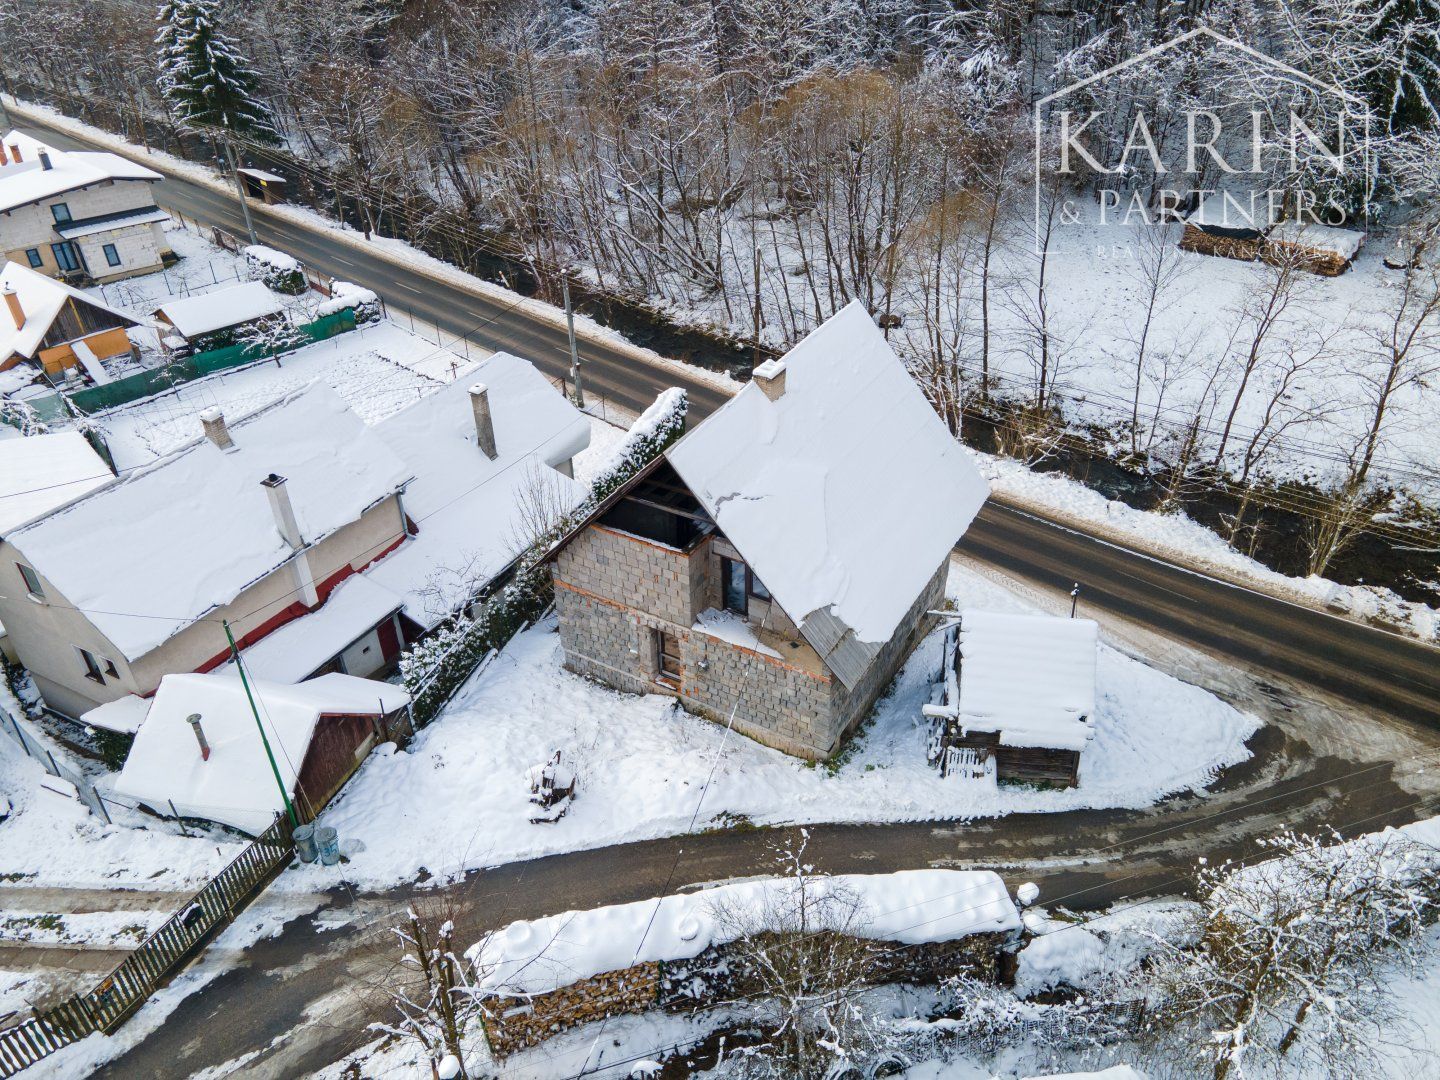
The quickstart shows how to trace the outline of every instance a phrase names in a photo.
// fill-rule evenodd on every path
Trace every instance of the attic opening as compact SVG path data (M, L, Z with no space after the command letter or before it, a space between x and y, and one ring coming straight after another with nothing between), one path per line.
M662 461L608 510L600 520L599 524L681 550L687 550L715 530L714 522L667 461Z

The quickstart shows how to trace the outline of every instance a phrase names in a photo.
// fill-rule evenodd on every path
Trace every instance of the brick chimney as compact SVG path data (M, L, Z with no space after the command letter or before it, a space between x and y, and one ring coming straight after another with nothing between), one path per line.
M488 387L482 383L477 383L469 389L478 445L488 459L494 460L498 455L493 422L488 396Z
M3 290L3 295L16 329L23 328L27 320L19 297L13 286L6 285Z
M266 491L277 528L282 536L293 550L299 550L305 546L287 489L285 477L272 473L260 482Z
M18 163L23 161L21 150L19 144L10 144L10 152L14 162Z
M234 449L235 445L229 433L223 412L220 408L211 406L200 414L205 436L221 450L226 451Z
M42 171L50 171L53 167L48 151L42 150L38 152L38 158L41 165Z
M10 164L5 145L0 142L0 166Z
M187 721L191 726L200 748L202 761L208 761L211 750L203 731L201 724L202 716L197 713L192 713L187 717Z
M753 369L752 378L769 400L776 401L784 394L786 387L786 366L781 359L770 359Z

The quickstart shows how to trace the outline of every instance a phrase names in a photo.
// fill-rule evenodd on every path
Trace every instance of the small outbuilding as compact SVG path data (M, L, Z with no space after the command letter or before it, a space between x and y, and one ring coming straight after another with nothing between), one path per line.
M162 679L115 786L116 794L133 799L160 814L213 820L255 836L263 832L284 809L276 773L303 821L312 819L344 785L373 747L409 730L407 694L396 686L340 674L329 674L295 685L250 680L254 711L240 677L230 674L171 674ZM255 719L257 710L269 744L269 755Z
M59 280L53 279L12 261L0 269L0 370L7 369L24 360L37 361L47 375L58 376L81 367L95 384L110 381L100 361L131 354L134 347L126 332L139 324L134 318Z
M929 760L947 776L963 770L998 780L1015 780L1070 787L1077 786L1080 756L1094 735L1098 626L1090 620L965 610L958 625L947 633L939 703L925 706L923 712L932 719Z
M259 281L251 281L227 288L168 302L152 313L161 326L163 343L170 348L190 348L201 350L232 344L238 332L249 326L282 319L284 307L282 299Z
M1268 262L1293 261L1304 270L1323 276L1338 276L1348 269L1364 243L1365 236L1362 232L1295 220L1287 220L1276 225L1266 236L1263 258Z
M1260 257L1265 237L1274 223L1276 214L1266 192L1239 192L1221 191L1210 194L1185 218L1185 226L1178 246L1183 250L1252 262Z

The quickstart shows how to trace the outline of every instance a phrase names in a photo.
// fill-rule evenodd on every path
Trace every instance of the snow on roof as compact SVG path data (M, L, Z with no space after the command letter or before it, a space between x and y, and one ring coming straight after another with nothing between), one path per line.
M1209 194L1185 220L1200 227L1253 232L1265 232L1274 221L1277 214L1265 190L1232 192L1222 191Z
M282 299L260 282L254 281L199 295L168 302L156 309L156 315L162 315L184 337L191 338L273 315L283 310Z
M243 248L243 255L281 271L289 271L300 270L300 261L290 254L268 246L259 244L252 244Z
M123 311L108 305L84 292L14 262L7 262L0 272L0 292L13 289L20 303L24 317L23 325L17 326L8 304L0 301L0 363L14 354L32 358L66 301L72 299L115 315L134 325L136 321Z
M328 387L315 383L229 427L236 448L226 453L204 438L10 535L9 539L70 604L87 611L89 619L129 660L137 659L198 618L236 598L244 588L285 564L294 554L281 535L261 481L273 472L284 476L303 538L312 544L359 517L369 507L401 488L409 475L402 462Z
M285 183L285 179L279 175L260 169L248 167L237 168L237 172L267 183Z
M111 180L160 181L162 175L111 152L67 151L57 149L13 130L3 139L8 157L12 145L20 145L23 160L0 167L0 213L65 192ZM41 150L50 158L51 168L45 169L39 159Z
M1311 222L1307 223L1294 220L1286 220L1276 225L1266 237L1272 242L1282 242L1305 248L1332 253L1348 260L1357 254L1365 239L1364 234L1358 231L1338 228Z
M361 574L355 574L343 581L320 608L288 623L242 652L246 669L253 677L283 683L295 683L306 678L402 606L402 598Z
M538 482L561 507L574 508L586 495L586 487L553 469L589 446L589 421L527 361L504 352L487 357L466 379L452 383L381 422L374 430L392 447L415 477L405 492L406 511L418 527L418 534L366 573L371 579L404 597L408 616L431 626L455 604L467 599L467 587L483 583L510 563L525 544L525 500ZM486 383L498 456L492 461L479 449L469 388L477 382Z
M1027 1078L1027 1080L1146 1080L1145 1075L1128 1065L1122 1064L1109 1067L1098 1071L1094 1071L1039 1075Z
M538 995L600 974L627 968L637 963L688 959L737 937L736 925L758 930L767 913L786 910L794 881L789 878L768 878L729 884L695 892L511 923L467 950L482 993ZM873 875L842 875L810 878L806 887L816 899L841 889L863 902L862 924L867 938L913 944L953 940L977 933L1007 932L1019 927L1019 917L1001 879L994 872L924 869Z
M146 699L134 694L127 694L119 698L96 707L82 714L80 720L85 725L119 733L132 734L138 730L145 720L151 703Z
M75 239L113 230L169 220L169 213L154 207L146 207L122 213L75 221L67 225L55 225L55 232L67 239Z
M1081 750L1093 736L1098 628L1091 620L964 610L958 635L961 658L958 719L965 731L1000 732L1000 743L1007 746Z
M115 791L168 815L171 801L180 815L218 821L254 835L264 830L283 809L282 799L241 680L233 674L170 674L163 678L115 785ZM403 690L385 683L338 674L329 674L294 686L251 679L250 686L283 784L291 795L319 718L326 714L377 715L401 708L410 700ZM188 715L200 714L202 730L211 749L209 760L203 760Z
M80 432L66 431L0 440L0 536L115 479L109 468Z
M786 387L779 399L771 402L759 385L750 384L666 452L672 465L808 640L816 636L826 610L860 641L877 645L888 640L952 546L960 539L989 492L969 455L937 417L864 308L856 301L821 325L785 356Z

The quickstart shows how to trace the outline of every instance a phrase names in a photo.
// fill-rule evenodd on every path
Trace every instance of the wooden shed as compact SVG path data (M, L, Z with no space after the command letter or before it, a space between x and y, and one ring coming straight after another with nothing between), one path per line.
M1252 262L1260 256L1265 236L1273 223L1274 213L1266 192L1216 192L1201 201L1194 211L1187 216L1179 247L1183 250Z
M1266 236L1262 258L1269 262L1294 261L1303 269L1324 276L1338 276L1348 269L1363 244L1365 238L1362 232L1295 220L1287 220L1276 225Z
M932 724L928 758L946 776L959 773L977 778L1077 787L1081 754L1094 735L1097 624L1090 620L966 610L947 635L943 676L936 695L941 701L923 707Z

